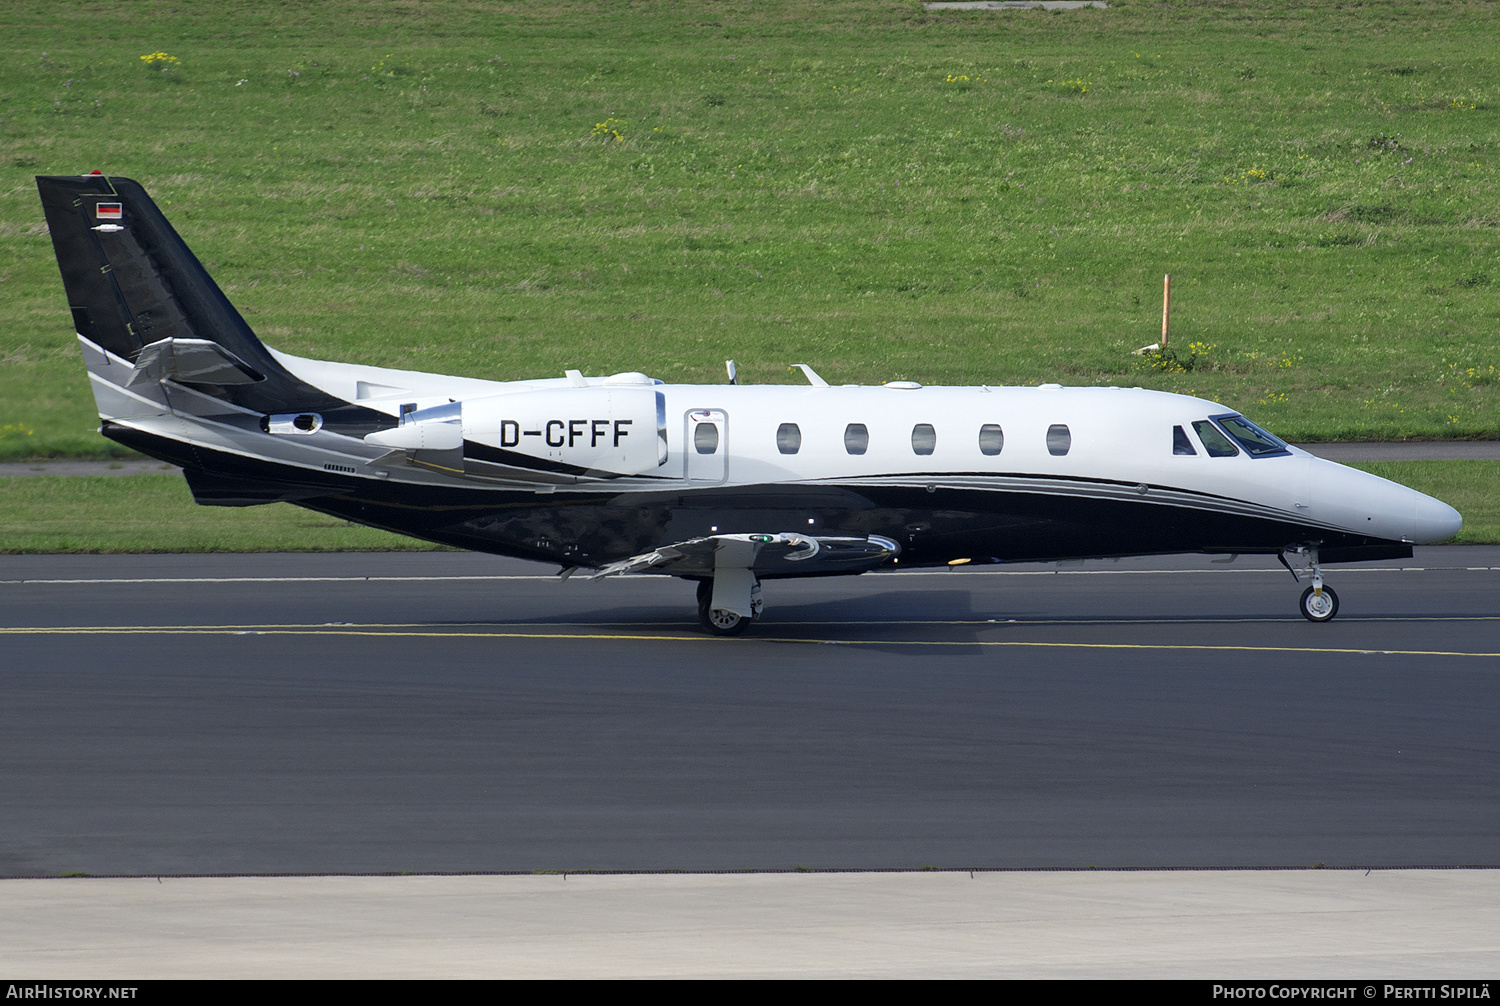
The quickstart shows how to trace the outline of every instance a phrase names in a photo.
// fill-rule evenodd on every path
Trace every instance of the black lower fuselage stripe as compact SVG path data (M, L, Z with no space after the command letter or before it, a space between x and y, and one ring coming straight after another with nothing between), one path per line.
M1410 551L1399 543L1315 525L1257 504L1166 487L1149 487L1145 494L1127 484L1096 480L973 473L928 476L923 485L910 476L882 476L816 484L776 484L642 491L600 486L548 493L480 485L434 486L317 471L215 451L135 431L118 437L137 449L188 468L200 484L222 495L221 501L264 502L280 499L343 519L462 548L531 559L595 567L649 551L664 541L681 541L710 534L800 530L828 534L884 536L901 544L900 566L939 565L960 557L978 562L1186 552L1275 552L1292 542L1316 540L1327 550L1370 559L1396 557Z

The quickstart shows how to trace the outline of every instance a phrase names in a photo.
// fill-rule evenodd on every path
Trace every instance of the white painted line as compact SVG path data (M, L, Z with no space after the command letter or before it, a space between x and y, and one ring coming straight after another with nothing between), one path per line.
M213 577L97 578L42 578L0 579L0 584L39 585L218 583L417 582L506 581L562 581L554 574L529 574L525 575L456 575L434 576ZM1270 574L1285 575L1284 569L1266 569L1101 570L969 570L958 572L950 569L934 570L880 571L870 574L879 577L959 576L969 578L979 576L1097 576ZM1336 569L1337 574L1390 572L1500 571L1500 567L1376 567L1366 568ZM608 579L658 579L671 574L626 574Z
M0 580L1 584L134 584L157 583L305 583L328 582L422 582L455 581L550 580L556 580L556 575L527 575L400 576L293 577L270 577L118 578L38 579Z

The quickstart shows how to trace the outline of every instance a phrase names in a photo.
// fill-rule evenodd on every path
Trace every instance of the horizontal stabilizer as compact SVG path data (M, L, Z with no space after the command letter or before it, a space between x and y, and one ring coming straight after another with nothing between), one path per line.
M143 346L126 385L131 386L144 381L154 381L166 378L182 384L233 385L256 383L267 379L232 353L211 341L193 338L168 338Z

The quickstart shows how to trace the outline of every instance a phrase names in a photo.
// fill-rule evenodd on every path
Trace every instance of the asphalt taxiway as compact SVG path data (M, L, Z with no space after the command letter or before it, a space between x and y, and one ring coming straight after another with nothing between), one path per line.
M767 583L767 616L746 639L708 639L693 622L691 585L654 577L559 582L548 568L465 553L0 557L0 876L562 871L1500 866L1500 548L1421 548L1413 561L1329 569L1344 606L1335 623L1314 626L1294 614L1298 586L1272 559L1217 566L1199 557Z

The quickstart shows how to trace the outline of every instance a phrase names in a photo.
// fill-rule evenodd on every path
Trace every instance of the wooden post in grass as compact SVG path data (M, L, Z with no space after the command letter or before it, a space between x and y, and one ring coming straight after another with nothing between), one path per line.
M1133 351L1133 355L1144 355L1149 353L1166 351L1168 344L1169 310L1170 300L1170 274L1165 274L1164 278L1161 335L1159 343L1145 346Z
M1168 336L1170 293L1170 274L1164 274L1162 323L1160 346L1164 351L1168 345Z

